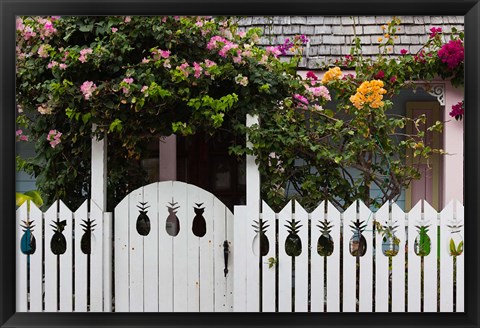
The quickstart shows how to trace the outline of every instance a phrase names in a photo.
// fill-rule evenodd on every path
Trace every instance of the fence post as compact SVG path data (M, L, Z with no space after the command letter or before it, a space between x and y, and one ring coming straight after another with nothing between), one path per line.
M246 234L246 241L244 247L246 247L246 255L247 263L259 263L259 258L252 252L252 242L256 235L255 231L250 227L254 220L259 220L260 210L260 175L258 166L255 162L256 157L252 155L246 155L246 199L247 215L245 224L248 224ZM253 265L247 272L247 299L248 299L246 311L249 312L259 312L260 308L259 289L259 278L258 265ZM255 124L259 124L258 116L247 115L246 120L246 126L250 127ZM247 136L247 147L251 149L252 145Z
M107 175L107 135L105 132L103 140L98 140L94 137L92 137L91 146L91 199L104 213L106 210L106 197ZM91 130L96 131L96 125L94 124Z

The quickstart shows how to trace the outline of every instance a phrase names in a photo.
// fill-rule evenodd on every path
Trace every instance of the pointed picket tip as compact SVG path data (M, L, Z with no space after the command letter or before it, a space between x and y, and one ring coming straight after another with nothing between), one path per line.
M296 200L295 199L294 204L295 213L299 213L306 214L308 213L307 210L305 210L303 206Z
M262 200L262 213L265 214L270 213L274 213L274 212L271 208L266 202Z
M423 205L424 203L423 210L424 208L424 213L430 212L434 211L432 212L438 213L436 209L426 200L423 200Z
M386 202L375 212L375 220L381 223L382 225L389 221L389 204L390 203Z
M311 212L312 216L322 216L323 218L323 214L325 211L325 201L323 201Z
M74 213L77 213L82 211L85 210L85 206L88 210L88 201L90 200L86 199L76 210Z
M451 212L453 213L453 210L454 202L452 199L441 211L440 213L443 214Z
M395 202L392 202L391 207L392 205L392 213L395 212L403 214L405 214L404 210Z
M421 212L422 206L422 200L420 200L410 209L409 213L414 212Z
M59 201L54 201L50 206L49 208L44 211L45 214L56 213L57 211L57 202Z
M102 212L101 208L99 207L93 199L91 199L90 202L90 212L92 212L97 211ZM84 203L85 204L87 201Z
M292 211L292 205L293 203L291 199L282 209L279 213L290 212Z
M61 200L59 200L60 211L63 209L61 208L68 210L70 212L74 212Z
M340 215L341 212L337 209L333 203L329 201L327 201L327 213L331 214L335 214Z
M359 211L361 212L367 210L365 211L370 211L370 210L365 204L362 200L357 200L357 201L359 204Z
M16 210L16 212L23 211L25 211L26 213L27 209L27 202L23 202L22 205L19 206ZM32 201L31 208L36 205L33 204L33 203Z
M349 212L357 213L357 204L358 200L356 200L352 202L349 206L344 212L345 213L351 213Z

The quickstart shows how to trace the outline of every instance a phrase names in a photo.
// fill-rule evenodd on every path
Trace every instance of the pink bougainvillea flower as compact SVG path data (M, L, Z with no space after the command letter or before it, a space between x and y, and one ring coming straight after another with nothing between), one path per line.
M112 27L111 29L112 33L116 33L118 30L118 28Z
M300 103L304 105L308 105L309 103L308 99L305 97L299 94L294 94L293 97L295 99L300 102Z
M141 88L141 92L144 93L148 90L148 86L144 86Z
M93 49L89 48L85 48L80 51L80 55L79 60L80 62L85 63L87 60L87 55L91 54L93 53Z
M281 53L282 55L281 49L280 51L279 47L270 46L266 48L266 51L267 55L273 55L274 57L278 57Z
M45 45L41 45L38 50L37 52L40 57L43 58L47 58L49 55L48 51L48 47Z
M201 76L203 69L197 62L195 62L193 63L194 71L194 76L195 78L199 78Z
M128 84L132 84L134 80L134 79L130 77L131 78L124 78L123 81L124 82Z
M55 148L61 141L61 139L62 133L61 133L56 130L50 130L47 136L47 140L50 141L50 144L52 148Z
M22 135L23 131L20 129L16 131L16 135L17 137L21 135Z
M97 87L92 81L86 81L81 85L80 89L85 99L88 100L90 99Z
M52 68L58 66L58 62L54 61L51 61L47 66L47 68L51 69Z
M125 23L129 23L131 21L131 17L130 16L126 16L124 20Z
M390 81L392 84L396 82L397 78L396 76L392 76L390 79Z
M63 64L59 64L59 69L64 70L66 70L68 66L66 64L62 63Z

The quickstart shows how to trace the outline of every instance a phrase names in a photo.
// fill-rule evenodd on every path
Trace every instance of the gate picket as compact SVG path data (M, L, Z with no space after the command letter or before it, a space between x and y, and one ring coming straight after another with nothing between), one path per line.
M126 196L115 208L114 213L115 217L114 221L115 239L114 245L115 267L114 273L115 285L115 312L130 312L129 279L129 259L130 255L129 236L130 221L129 219L130 197Z
M158 184L150 184L143 187L143 202L148 204L144 206L149 206L147 214L150 220L151 228L150 233L144 237L144 250L143 254L144 270L144 280L143 284L144 294L144 312L158 312L159 308L159 269L158 256L159 246L158 242L159 238L159 223L160 221L158 216L159 212L158 203Z
M457 256L456 261L457 259L456 268L456 312L465 312L464 305L464 271L464 263L465 255L464 257L464 250L461 255ZM456 217L458 221L462 226L460 228L460 236L463 241L464 235L465 226L464 215L464 206L459 201L455 201L455 209Z
M91 220L95 220L96 225L92 233L91 240L91 256L90 277L91 275L90 284L91 285L90 292L90 312L103 312L103 243L103 212L92 200L91 204L90 215Z
M453 312L453 258L449 251L449 243L451 236L451 229L447 226L452 225L452 221L448 219L453 217L453 202L450 202L443 210L440 214L440 224L441 228L440 245L440 266L441 270L440 275L440 311Z
M136 189L129 196L129 241L130 239L129 247L130 259L129 266L130 278L129 276L130 304L130 312L144 312L144 264L143 258L144 250L144 237L137 232L136 225L139 214L139 210L137 206L140 206L140 202L143 202L143 188Z
M359 201L359 214L360 220L366 226L364 231L362 233L366 241L366 254L360 257L360 270L359 293L359 312L372 312L373 282L373 227L374 215L362 201Z

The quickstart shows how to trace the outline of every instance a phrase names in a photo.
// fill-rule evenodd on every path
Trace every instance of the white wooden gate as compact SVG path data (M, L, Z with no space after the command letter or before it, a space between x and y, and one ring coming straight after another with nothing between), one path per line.
M233 242L233 214L225 205L209 192L192 185L176 181L168 181L155 183L142 187L132 192L117 205L114 214L114 238L115 312L216 312L233 310L233 272L231 254Z

